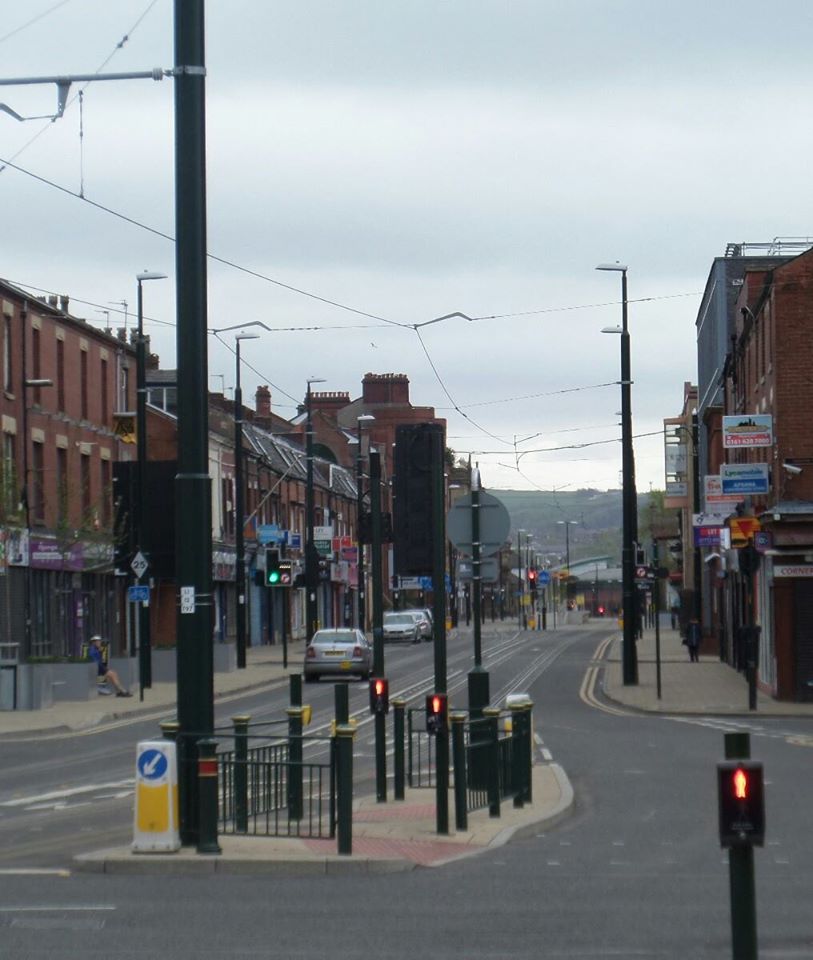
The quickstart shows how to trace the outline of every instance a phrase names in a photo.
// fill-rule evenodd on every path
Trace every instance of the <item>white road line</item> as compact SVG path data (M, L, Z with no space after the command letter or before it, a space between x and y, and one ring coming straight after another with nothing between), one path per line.
M65 799L69 797L89 793L100 790L118 789L125 787L134 787L134 778L113 782L107 782L56 791L0 802L0 807L19 807L33 804Z
M544 760L548 761L552 761L552 756L551 751L544 747L541 751Z
M0 876L51 876L68 877L71 875L69 870L62 868L0 868ZM6 908L0 907L0 912Z
M5 913L57 912L82 912L115 911L118 907L108 904L90 904L88 905L40 905L14 906L0 906L0 912Z
M541 736L536 732L535 731L534 736L535 743L539 746L543 745L543 740Z

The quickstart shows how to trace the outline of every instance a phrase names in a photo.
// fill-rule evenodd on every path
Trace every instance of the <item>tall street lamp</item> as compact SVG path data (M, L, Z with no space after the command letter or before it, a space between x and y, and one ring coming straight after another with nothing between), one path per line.
M146 412L146 343L143 333L143 283L147 281L166 279L166 274L146 270L136 275L137 285L136 391L136 427L137 445L136 468L136 495L133 499L133 523L135 539L134 559L148 551L145 535L147 435ZM151 639L149 601L137 603L137 631L138 639L140 700L145 688L151 688ZM133 570L135 584L148 572L148 567L139 567L141 574Z
M236 362L234 404L234 433L235 460L234 464L235 486L235 542L236 562L235 571L237 602L236 611L236 653L238 669L244 669L246 665L246 629L245 584L244 505L243 456L243 407L242 403L240 345L242 340L259 339L259 334L237 334L235 338L235 356Z
M306 537L305 564L306 602L306 643L309 643L317 629L318 611L317 601L318 571L318 561L314 541L314 512L313 437L311 391L311 384L325 382L324 378L309 378L307 382L306 405Z
M236 654L237 666L240 670L246 667L245 566L244 516L243 445L243 411L241 387L241 374L240 341L259 338L258 334L237 334L235 338L235 354L236 366L233 416L234 420L235 536L235 589L237 602L235 623L236 629ZM270 332L271 328L261 321L250 321L221 328L212 328L208 331L226 345L219 334L251 327L259 327Z
M622 574L623 620L622 671L624 685L638 685L637 656L635 646L636 624L636 602L634 576L635 542L637 523L637 498L635 485L633 444L632 437L630 340L628 326L627 266L619 263L597 265L596 270L620 272L622 281L622 327L602 328L602 332L620 334L621 346L622 483Z
M570 552L569 531L570 525L577 525L578 521L570 520L559 520L561 521L556 521L557 525L564 525L566 540L566 564L567 578L565 581L565 595L566 605L569 598L569 590L568 588L570 576Z
M358 614L357 625L360 630L365 631L366 625L366 612L365 593L366 589L364 556L365 552L364 538L362 532L366 528L364 522L363 458L362 451L362 434L363 424L375 421L375 417L371 414L363 414L357 417L357 450L356 465L357 499L357 587L358 601L357 610Z

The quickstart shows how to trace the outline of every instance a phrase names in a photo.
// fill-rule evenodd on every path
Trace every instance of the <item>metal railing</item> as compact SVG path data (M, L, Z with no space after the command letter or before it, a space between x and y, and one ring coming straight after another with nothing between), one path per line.
M289 725L287 720L250 724L248 718L235 718L232 728L217 728L209 742L216 744L217 780L217 824L219 833L314 838L333 838L336 834L337 806L336 755L335 739L328 736L293 736L284 732ZM180 764L198 764L200 737L191 734L185 738L178 734ZM324 759L299 760L307 749L318 751Z

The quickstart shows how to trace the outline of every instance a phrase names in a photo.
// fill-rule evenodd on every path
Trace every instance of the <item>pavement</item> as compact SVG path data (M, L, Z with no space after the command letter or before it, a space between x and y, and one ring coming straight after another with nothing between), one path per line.
M220 835L220 854L199 854L191 846L174 853L133 853L129 846L86 852L75 859L74 869L96 873L197 874L205 873L286 874L386 873L440 865L492 849L516 838L542 833L568 814L575 798L565 771L556 763L544 759L545 752L537 742L532 773L532 802L516 809L510 800L501 804L500 817L491 817L486 809L469 813L467 830L454 830L454 799L449 793L449 835L436 833L434 789L407 789L404 801L377 802L374 796L361 796L354 801L352 855L338 855L335 840L279 837ZM597 629L596 653L586 672L581 694L586 703L612 711L730 716L754 715L748 709L748 686L743 676L713 656L701 656L699 663L690 663L677 631L662 628L658 652L654 629L647 629L637 645L639 683L626 687L621 676L621 631L603 640L597 632L608 624L595 620L587 629ZM140 701L137 694L131 698L98 697L95 701L56 704L47 710L0 714L0 738L5 740L83 732L153 716L159 720L173 716L176 696L175 684L155 684ZM303 643L289 644L289 668L283 666L280 647L249 648L246 670L215 674L215 699L219 704L255 688L287 685L288 674L302 663ZM759 716L813 717L813 704L780 703L759 691L756 712ZM482 633L515 631L515 623L484 623ZM660 662L661 697L657 689L657 663ZM573 623L559 629L573 629Z

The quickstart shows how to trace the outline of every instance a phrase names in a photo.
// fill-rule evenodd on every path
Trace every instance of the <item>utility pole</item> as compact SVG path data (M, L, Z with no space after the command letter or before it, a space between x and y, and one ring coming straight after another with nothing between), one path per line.
M381 486L380 452L371 450L369 456L372 541L373 641L373 675L377 678L385 678L383 620L383 577L381 553L382 549ZM386 715L382 712L376 712L374 721L375 735L376 780L376 794L378 802L386 802L387 797L386 776Z
M307 381L306 404L306 538L305 561L306 603L306 643L309 643L318 628L318 607L317 600L318 578L318 558L314 542L314 504L313 433L311 399L311 384L325 381L317 378L312 378Z
M178 473L176 481L177 528L176 573L180 595L177 615L180 830L182 843L197 844L200 852L217 851L216 814L213 823L201 822L197 771L198 739L211 737L214 725L213 686L211 499L208 453L208 387L206 337L207 315L206 232L205 41L203 0L174 0L175 96L176 264L178 396Z

